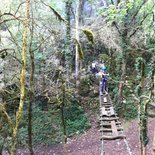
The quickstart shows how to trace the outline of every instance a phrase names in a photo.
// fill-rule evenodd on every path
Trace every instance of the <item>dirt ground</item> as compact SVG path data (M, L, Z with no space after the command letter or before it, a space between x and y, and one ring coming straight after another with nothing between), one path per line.
M95 116L91 117L92 128L90 129L85 133L80 136L75 137L70 139L68 139L68 155L100 155L101 153L101 148L100 133L99 133ZM124 132L127 138L127 141L131 150L132 154L133 155L140 155L139 151L138 138L138 124L136 120L133 120L133 121L123 124L124 128ZM124 140L121 140L117 139L119 140L109 141L104 140L104 147L105 155L128 155L128 153ZM63 146L64 145L60 144L55 147L53 147L39 146L34 149L34 154L37 155L63 155ZM147 155L153 155L152 149L153 145L153 135L155 127L155 118L149 118L148 123L148 130L149 142L147 148ZM28 150L18 149L18 155L29 155ZM8 155L4 151L3 155Z

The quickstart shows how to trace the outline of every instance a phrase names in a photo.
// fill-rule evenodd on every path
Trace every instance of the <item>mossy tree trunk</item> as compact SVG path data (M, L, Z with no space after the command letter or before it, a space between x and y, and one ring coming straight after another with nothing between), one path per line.
M75 23L75 31L76 29L75 33L75 37L78 43L79 41L79 31L80 17L82 8L84 3L83 4L83 0L78 0L76 4L77 7L76 8ZM79 49L78 44L76 44L76 48L75 61L75 71L76 81L76 85L77 97L79 97L79 88L80 84L79 71L80 67L79 69L80 64L79 57L80 59L79 54Z
M34 76L35 68L34 55L34 51L32 49L33 36L34 32L33 14L32 7L31 9L32 19L30 33L31 31L31 38L29 47L30 59L31 67L30 82L30 88L29 97L28 112L28 143L30 155L31 155L35 154L33 153L32 138L32 104L34 101Z
M70 23L71 11L71 7L72 3L71 0L67 0L69 1L66 1L66 7L65 5L66 9L66 19L67 23L66 28L66 34L65 49L65 61L67 76L67 80L68 82L70 78L71 68L71 52L70 48L71 34L71 27Z
M79 56L78 49L78 45L76 45L75 61L75 67L76 81L76 87L78 87L79 83ZM78 0L77 5L76 11L75 22L75 26L76 30L75 28L75 34L76 40L80 41L79 40L79 30L78 32L79 24L79 11L78 13L79 7L79 0Z
M120 103L120 105L123 99L123 90L125 83L126 67L126 59L124 58L123 57L121 69L122 72L120 81L118 93Z
M30 0L26 0L26 10L25 8L26 12L24 22L24 28L23 39L22 56L22 63L20 79L21 86L20 91L20 101L18 110L16 114L16 118L15 127L13 127L12 139L11 154L12 155L16 155L16 151L17 139L18 130L20 122L22 117L22 113L23 107L25 96L25 76L26 60L26 56L27 42L27 38L28 26L29 10Z
M138 77L140 78L136 80L140 80L140 82L139 86L137 90L137 93L139 97L138 108L138 114L139 130L139 135L140 151L141 155L146 155L147 153L146 146L148 142L147 131L147 106L149 102L152 95L152 90L151 90L148 98L146 99L144 99L142 98L144 86L144 68L145 70L144 59L142 58L141 58L138 60L137 71L139 70L140 75L139 73Z
M64 113L64 109L66 94L65 93L66 89L65 91L66 87L66 85L64 81L62 81L62 94L63 96L61 106L61 117L63 129L64 141L64 155L68 155L67 146L67 133L65 120Z
M127 57L126 59L127 55L127 49L129 45L128 30L128 20L125 16L123 23L123 28L122 32L117 28L119 33L121 37L122 55L122 64L121 68L122 74L121 72L121 77L119 85L118 95L119 99L118 98L119 104L122 104L123 98L123 90L125 85L126 73L126 65L127 61L126 63L127 59L126 61ZM118 5L120 1L116 1L117 4L115 5ZM125 2L127 6L127 1L125 1ZM128 9L127 12L128 14ZM116 24L115 26L117 27Z
M119 85L118 94L118 100L119 104L122 104L123 98L123 90L125 85L126 75L126 65L127 61L126 63L127 59L126 61L127 57L126 59L127 52L128 42L129 42L127 36L127 29L125 29L122 35L122 62L121 69L122 73L121 71L121 76ZM126 27L126 24L124 24L124 27Z
M154 81L153 84L154 82L154 103L155 101L155 72L154 74L154 79L153 77Z
M76 81L77 94L78 94L79 84L80 86L79 73L79 57L78 46L76 43L76 48L75 63L75 67ZM75 34L76 36L76 40L79 41L79 29L78 31L79 27L79 14L80 0L78 0L77 3L76 13L75 18L75 26L76 30Z
M143 123L144 119L145 115L144 117L144 111L142 103L143 103L142 99L140 97L139 100L140 101L139 104L139 111L140 109L139 113L140 117L139 115L139 124L140 138L140 147L141 155L144 155L145 150L145 146L142 144L144 144L143 141L144 136L143 138L144 123L143 125L144 121ZM140 83L139 96L143 95L142 94L143 84L144 79L143 81L144 77L144 65L142 61L140 63L140 78L141 76Z
M155 70L154 72L154 103L155 101ZM153 0L154 4L154 16L155 18L155 0ZM154 17L153 19L154 31L155 29L155 19Z

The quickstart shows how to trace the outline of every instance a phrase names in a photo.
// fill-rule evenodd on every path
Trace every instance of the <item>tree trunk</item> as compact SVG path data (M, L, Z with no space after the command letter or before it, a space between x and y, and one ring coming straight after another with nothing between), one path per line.
M79 0L79 10L78 8L79 16L79 22L80 24L84 24L84 19L83 15L84 7L85 0Z
M154 75L154 103L155 101L155 73Z
M24 23L24 30L23 39L22 56L22 64L20 80L21 85L20 92L20 101L18 110L16 114L16 120L15 127L13 129L12 138L11 155L16 155L16 150L17 140L18 128L21 120L23 107L25 96L25 73L26 69L25 71L26 65L26 56L27 40L27 36L28 26L29 10L29 6L30 0L26 0L26 11Z
M28 112L28 143L30 155L31 155L35 154L33 153L32 138L32 104L34 101L34 76L35 68L34 55L34 51L32 51L32 46L33 36L34 28L33 21L32 22L31 37L31 39L29 49L30 57L31 67L30 82L30 88L29 97ZM32 15L32 20L33 20L33 13L31 9Z
M141 151L142 154L140 155L147 155L147 151L146 153L147 149L146 151L146 146L148 142L147 132L147 105L145 106L144 104L143 107L142 111L143 110L142 112L144 113L142 118L141 121L141 138L142 136L141 140L141 144L142 150L141 148L142 153Z
M80 85L79 76L79 56L78 49L78 45L76 45L76 50L75 63L75 67L76 81L76 85L77 93L78 95L79 83ZM76 26L75 24L76 32L75 31L76 34L76 40L79 41L79 29L78 31L79 27L79 14L80 0L78 0L77 5L76 11L75 22Z
M141 99L142 91L142 90L144 86L143 82L144 80L144 64L143 60L140 60L140 87L138 93L139 97L138 112L139 128L139 135L140 149L141 155L146 155L146 146L148 142L147 133L147 103L150 101L146 101L146 103Z
M122 66L121 71L122 69L121 80L119 86L118 97L119 95L119 100L122 101L123 97L123 90L125 82L126 68L126 60L124 57L122 61Z
M154 16L153 20L154 26L154 31L155 29L155 0L153 0L154 6ZM155 70L154 72L154 103L155 101Z
M139 135L140 149L141 155L143 155L144 148L143 143L142 128L142 114L143 116L142 112L143 114L142 104L141 106L142 100L140 97L142 93L143 83L143 68L144 70L143 66L144 67L142 62L140 62L140 86L138 94L139 96L139 105L138 103L139 108L138 106L139 112L138 111L139 115Z
M129 46L128 43L129 41L127 37L128 33L127 28L127 23L125 18L124 25L124 29L121 35L122 45L122 66L121 71L122 69L121 80L119 86L118 94L119 100L118 99L119 103L120 104L121 104L123 99L123 89L125 84L126 74L126 62L127 64L126 60L127 48Z
M35 71L34 67L35 69L34 64L34 53L32 52L30 56L31 58L31 70L30 85L30 95L28 109L28 142L30 154L31 155L35 154L33 153L32 138L32 104L34 100L34 69Z
M67 136L66 125L64 115L64 110L65 100L66 94L65 96L65 91L66 87L65 89L66 86L64 82L62 83L62 87L63 97L61 107L61 117L63 129L64 139L64 155L68 155L67 146Z
M66 67L67 81L69 81L70 77L69 79L70 75L71 69L71 52L70 48L71 32L70 22L71 12L71 7L72 3L71 0L68 0L66 3L66 19L67 23L66 28L66 36L65 47L66 45L65 50L65 63Z

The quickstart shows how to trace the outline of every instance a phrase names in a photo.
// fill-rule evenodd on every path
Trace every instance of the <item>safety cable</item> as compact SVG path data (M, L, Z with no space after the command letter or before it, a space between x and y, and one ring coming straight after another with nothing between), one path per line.
M132 155L131 148L130 150L129 144L126 138L124 138L124 142L125 144L129 155Z
M104 140L102 138L101 145L101 155L104 155Z

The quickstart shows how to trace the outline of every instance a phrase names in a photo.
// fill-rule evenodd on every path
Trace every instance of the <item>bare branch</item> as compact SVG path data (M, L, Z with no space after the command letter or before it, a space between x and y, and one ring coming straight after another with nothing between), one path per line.
M13 49L6 48L1 50L0 49L0 54L7 51L7 50L11 50L16 51Z
M49 36L42 41L39 46L32 50L32 52L33 52L39 49L43 43L47 41L51 36L52 35Z
M9 21L16 20L15 18L11 18L13 19L8 19L0 21L0 25Z
M57 17L60 22L62 22L60 21L66 22L66 20L62 18L62 17L54 8L49 5L45 3L41 0L41 1L43 4L51 9L56 17Z
M113 23L116 28L117 29L119 34L122 36L122 34L117 25L115 21Z
M9 21L15 20L22 21L21 17L22 18L23 17L19 16L17 17L13 14L9 12L9 13L0 14L0 18L4 16L10 16L14 18L4 19L5 20L1 19L0 21L0 24L5 23Z
M22 5L26 2L22 2L21 5L20 3L15 13L15 15L16 15L18 11L21 6Z
M6 118L8 125L9 123L10 129L13 129L14 125L13 127L13 123L10 117L6 111L6 110L3 104L0 103L0 107L2 111L2 113L5 115L1 115Z
M8 31L10 34L14 42L18 48L19 51L22 49L16 41L15 38L9 28L7 26Z

